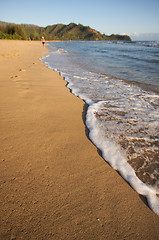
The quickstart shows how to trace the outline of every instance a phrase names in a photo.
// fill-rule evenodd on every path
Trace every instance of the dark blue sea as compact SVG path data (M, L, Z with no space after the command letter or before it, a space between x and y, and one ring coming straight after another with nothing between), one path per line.
M159 42L155 41L121 42L87 42L81 41L79 42L70 41L66 42L57 42L49 43L50 54L42 59L48 67L59 72L65 79L68 83L67 87L71 89L72 93L84 100L88 107L86 118L86 124L90 132L89 136L92 141L102 152L103 158L115 169L120 172L123 178L140 194L146 196L149 204L153 211L159 214Z

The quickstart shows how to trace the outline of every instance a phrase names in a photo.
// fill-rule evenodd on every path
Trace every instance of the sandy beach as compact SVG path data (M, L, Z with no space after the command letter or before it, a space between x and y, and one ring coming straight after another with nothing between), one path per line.
M138 195L118 173L105 162L96 148L87 137L87 130L84 123L86 107L83 101L70 93L63 78L56 72L47 68L43 62L38 60L48 52L47 48L43 48L41 42L0 40L0 143L1 196L0 201L0 240L36 239L41 240L73 240L77 239L92 240L117 240L138 240L136 239L155 240L159 239L159 218L146 204L144 198Z

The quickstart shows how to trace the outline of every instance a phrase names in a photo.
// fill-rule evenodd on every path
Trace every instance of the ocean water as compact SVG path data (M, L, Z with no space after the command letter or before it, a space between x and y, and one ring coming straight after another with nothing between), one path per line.
M84 100L88 105L88 109L86 115L86 124L90 132L89 136L92 141L102 152L103 158L115 169L120 172L123 178L140 194L146 196L149 205L152 210L159 215L159 42L70 42L59 42L49 43L50 54L42 59L48 67L59 72L65 79L68 83L67 87L71 89L72 93Z

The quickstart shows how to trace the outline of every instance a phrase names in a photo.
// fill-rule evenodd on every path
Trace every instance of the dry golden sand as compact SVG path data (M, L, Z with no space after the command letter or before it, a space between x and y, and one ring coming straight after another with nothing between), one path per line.
M1 208L0 239L26 239L50 240L69 239L101 240L132 239L159 240L159 217L146 206L138 195L99 155L96 148L86 136L84 123L82 119L85 110L83 101L71 94L65 86L66 82L55 72L45 66L39 59L47 50L43 49L40 42L0 40L0 142L1 190Z

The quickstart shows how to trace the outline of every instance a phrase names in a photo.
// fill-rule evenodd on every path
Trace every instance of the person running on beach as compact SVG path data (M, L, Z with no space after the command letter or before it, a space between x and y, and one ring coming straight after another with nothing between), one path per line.
M41 39L43 47L45 46L45 40L43 36L42 37Z

